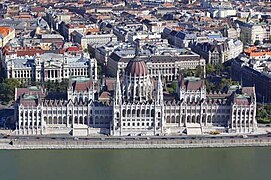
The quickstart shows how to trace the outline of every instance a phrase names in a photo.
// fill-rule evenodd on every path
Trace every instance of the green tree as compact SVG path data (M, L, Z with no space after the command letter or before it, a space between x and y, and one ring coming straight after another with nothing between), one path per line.
M15 93L15 88L20 87L21 84L19 80L15 79L4 79L2 83L0 85L0 99L1 99L3 104L7 104L11 101L15 99L14 97Z
M216 71L215 67L211 64L207 64L206 67L206 72L207 74L211 74L215 72Z
M177 91L178 83L176 82L172 82L168 84L167 87L167 91L170 93L175 93Z
M195 76L198 77L203 77L204 75L204 70L202 66L197 66L195 70Z
M215 68L214 66L216 74L221 75L222 73L225 69L224 65L222 64L217 64L216 66L215 64Z
M55 92L66 93L68 85L68 81L69 83L68 79L64 79L64 80L60 82L56 81L57 82L49 81L45 82L45 86L48 91L51 92Z
M181 72L185 77L190 76L194 76L194 74L193 70L189 69L182 69Z

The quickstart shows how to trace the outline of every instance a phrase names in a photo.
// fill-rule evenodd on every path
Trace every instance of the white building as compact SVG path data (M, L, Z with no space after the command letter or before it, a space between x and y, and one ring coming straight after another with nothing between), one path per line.
M100 102L95 97L97 87L95 82L88 79L83 79L71 80L69 87L67 91L68 99L47 99L43 89L36 87L22 88L16 89L15 93L16 97L15 114L17 121L16 133L22 135L51 134L71 134L75 136L82 136L102 134L109 134L113 136L153 135L182 134L202 134L217 131L225 133L252 133L257 131L256 112L256 104L255 91L254 87L245 87L223 94L207 94L204 81L199 78L189 77L185 78L181 75L178 81L178 85L177 94L169 94L166 99L164 96L162 79L160 72L157 78L151 78L149 71L145 62L136 58L130 61L127 66L123 75L117 74L114 92L107 102Z
M142 60L134 59L129 62L121 81L118 73L116 83L115 96L113 108L113 129L111 129L111 135L123 136L128 135L151 135L176 134L185 132L188 134L196 129L199 134L212 130L217 130L221 132L242 133L255 132L257 127L257 123L255 118L256 114L256 107L255 92L254 88L244 88L236 93L230 92L227 94L207 94L204 81L199 78L191 77L184 78L180 76L177 92L178 96L172 95L172 99L168 100L164 100L163 88L163 84L161 80L161 75L159 75L155 85L152 84L146 64Z
M45 53L40 55L32 56L22 56L18 57L14 54L6 56L4 66L6 78L15 78L25 82L29 81L35 82L56 81L61 81L64 79L68 79L74 77L90 77L97 81L97 63L95 59L88 58L89 55L79 54L76 55L66 54Z

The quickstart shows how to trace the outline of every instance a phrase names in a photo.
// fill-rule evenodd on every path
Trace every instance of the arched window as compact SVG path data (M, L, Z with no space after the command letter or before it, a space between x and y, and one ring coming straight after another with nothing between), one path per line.
M67 124L67 117L65 115L63 118L63 124Z
M139 87L137 85L136 90L136 96L139 96Z
M149 118L150 115L150 111L151 110L147 109L146 113Z
M53 120L53 124L57 124L57 117L55 116Z
M171 123L175 123L175 116L172 116L171 119Z
M142 109L141 113L144 118L145 116L145 109Z
M72 124L72 116L69 116L69 124Z
M207 123L211 123L211 116L209 115L207 119Z
M49 117L48 125L49 124L53 124L52 119L52 117Z
M83 94L81 92L79 96L79 101L83 101Z
M176 118L176 123L180 123L180 117L179 114Z
M137 117L140 117L140 109L137 109Z
M58 124L62 124L62 117L59 116L58 119Z
M79 124L84 124L83 119L83 117L81 115L79 118Z
M193 114L192 119L192 123L195 123L195 116Z
M126 117L126 111L127 110L123 109L122 114L123 117Z
M167 116L166 122L169 123L170 123L170 116Z
M49 123L46 121L48 121L46 116L45 118L44 116L44 121L47 125Z
M84 124L88 124L87 117L86 115L84 118Z
M155 110L153 108L151 111L151 117L154 117L155 115Z

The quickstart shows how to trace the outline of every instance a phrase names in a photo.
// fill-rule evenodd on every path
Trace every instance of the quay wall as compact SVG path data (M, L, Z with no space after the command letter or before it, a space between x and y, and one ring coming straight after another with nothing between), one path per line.
M239 138L241 139L195 139L191 140L189 139L181 140L183 139L165 140L158 140L154 139L148 140L71 140L73 139L67 140L19 140L13 141L12 146L9 139L0 141L0 149L140 149L163 148L211 148L227 147L235 147L258 146L271 146L271 138L263 138L259 139L257 138L249 139L245 139Z

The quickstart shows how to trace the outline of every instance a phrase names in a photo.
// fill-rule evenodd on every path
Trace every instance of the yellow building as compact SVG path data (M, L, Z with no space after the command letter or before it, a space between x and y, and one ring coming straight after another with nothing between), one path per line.
M5 46L11 39L15 38L15 29L10 27L5 27L1 26L0 29L0 48Z

